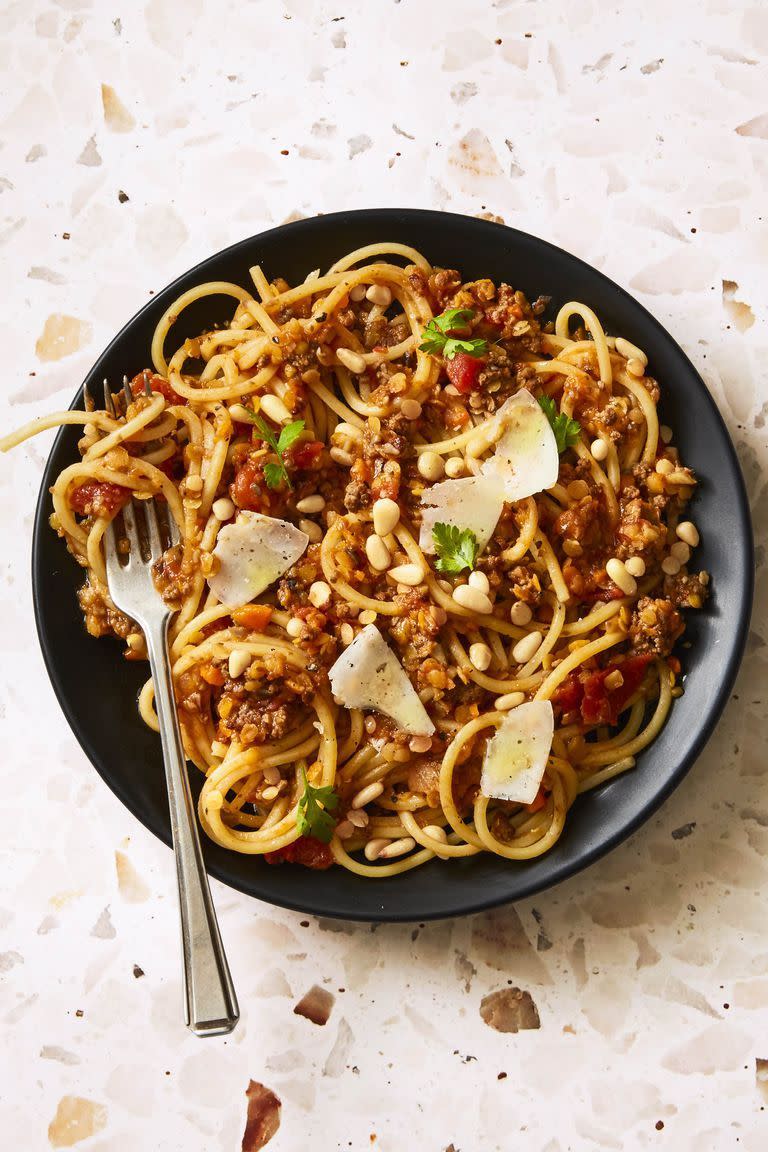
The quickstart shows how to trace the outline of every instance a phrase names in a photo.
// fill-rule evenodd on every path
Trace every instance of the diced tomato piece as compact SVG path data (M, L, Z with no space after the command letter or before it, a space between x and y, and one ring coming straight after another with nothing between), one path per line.
M201 667L200 674L203 680L210 685L216 687L221 687L225 682L225 677L221 670L216 666L212 664L208 664Z
M553 703L559 706L563 712L569 712L576 708L580 705L583 694L583 688L577 675L572 672L554 692L552 698Z
M316 467L325 445L319 441L302 441L289 448L286 455L295 467L301 469L311 469Z
M254 604L245 606L235 609L232 613L232 617L235 623L256 632L263 632L271 618L273 610L271 606Z
M302 836L292 843L280 849L265 854L265 860L270 864L295 863L317 870L324 870L332 866L334 862L334 857L329 846L313 837Z
M167 404L186 405L188 400L178 394L167 379L155 373L149 374L148 370L136 375L131 382L131 388L135 399L145 394L144 380L148 377L150 387L153 392L161 394L165 397Z
M72 510L80 515L103 516L112 516L129 501L131 493L129 489L107 482L92 480L88 480L70 492L68 498L69 504Z
M258 460L248 457L243 462L236 470L235 477L230 489L232 499L238 508L268 514L270 510L270 501L269 492L264 477L262 464Z
M446 371L450 381L459 393L466 394L476 390L478 386L478 377L485 364L483 360L463 352L458 352L454 357L446 362Z
M629 657L620 663L609 668L608 672L619 669L624 680L621 686L608 692L612 708L613 719L609 722L616 724L620 713L632 695L636 692L644 677L647 668L653 657L648 654Z
M599 724L614 725L618 722L619 715L641 683L647 667L652 658L650 655L631 656L620 662L616 662L604 668L585 670L571 674L555 692L551 700L565 712L579 708L584 723L591 725ZM605 679L616 670L621 672L622 684L613 690L606 688Z

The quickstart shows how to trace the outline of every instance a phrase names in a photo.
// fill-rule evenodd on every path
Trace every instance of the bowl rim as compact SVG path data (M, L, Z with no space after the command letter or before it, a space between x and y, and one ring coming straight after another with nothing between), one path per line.
M353 219L394 229L399 221L413 223L423 220L454 227L496 230L519 245L548 250L567 266L596 278L649 321L660 339L671 345L698 388L717 427L735 482L736 512L745 563L737 573L739 601L737 621L730 619L731 644L713 701L688 750L644 805L612 834L581 850L576 861L554 859L545 880L527 882L519 872L517 890L512 894L496 891L451 910L422 910L418 915L387 910L378 915L323 900L322 908L311 904L312 883L307 885L308 901L282 898L279 893L261 893L207 859L207 872L228 886L269 904L306 914L359 922L411 922L444 919L481 912L528 898L584 871L634 834L661 807L691 769L713 733L727 703L743 657L749 629L754 589L754 544L750 510L743 474L727 425L700 374L676 340L653 315L627 291L596 268L561 247L528 232L465 214L410 208L367 208L312 216L255 233L205 257L152 296L119 330L94 362L83 382L99 379L103 364L138 321L162 302L167 306L191 279L204 280L209 265L252 248L264 239L290 238L320 227L342 226ZM96 771L119 800L144 827L171 848L170 827L162 814L155 825L145 819L124 780L103 770L99 754L77 709L71 706L66 691L66 673L60 666L42 616L45 579L40 563L44 536L51 531L48 524L48 474L68 427L61 426L49 450L37 498L31 549L32 596L36 628L45 666L59 704L74 735ZM69 408L77 408L83 389L80 385ZM374 888L386 881L373 881Z

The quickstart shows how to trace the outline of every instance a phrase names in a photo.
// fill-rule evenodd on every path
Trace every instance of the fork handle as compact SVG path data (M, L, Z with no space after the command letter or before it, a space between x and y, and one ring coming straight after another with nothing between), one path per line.
M239 1018L238 1004L219 930L204 864L174 698L167 641L168 616L144 629L149 655L168 791L171 827L177 874L183 955L186 1023L196 1035L203 1036L231 1033Z

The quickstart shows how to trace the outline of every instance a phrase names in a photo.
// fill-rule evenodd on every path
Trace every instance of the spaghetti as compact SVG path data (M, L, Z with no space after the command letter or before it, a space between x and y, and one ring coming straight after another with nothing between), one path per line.
M432 268L422 254L401 244L376 244L356 251L293 287L252 268L253 290L218 281L186 291L162 316L151 344L152 368L136 377L115 417L106 410L68 411L38 420L0 442L5 451L45 428L82 423L81 459L61 472L52 489L52 526L87 573L80 599L89 633L122 637L130 661L146 658L143 636L110 600L101 543L106 527L129 499L163 498L183 541L166 552L156 574L158 588L175 611L170 636L174 680L186 753L204 775L198 810L205 833L229 850L322 867L337 863L364 877L386 878L429 862L490 852L514 861L537 857L556 844L576 796L634 767L637 754L657 736L681 687L674 645L685 628L681 609L702 607L709 576L690 567L698 532L683 514L696 482L656 419L660 388L639 348L605 334L596 313L575 301L563 306L552 325L543 321L547 303L486 279L464 283L456 271ZM418 544L423 495L437 482L479 475L494 451L499 408L526 388L570 428L554 486L504 505L492 536L470 565L447 572ZM211 592L219 535L245 511L288 521L307 535L310 544L299 560L252 601L231 609ZM405 670L435 731L411 736L380 711L343 707L330 693L328 670L365 627L375 624ZM480 791L481 763L489 741L518 704L550 700L556 727L539 792L529 805L496 799ZM234 299L232 322L167 350L174 325L188 305L221 293ZM318 840L299 817L307 789L315 790L330 834ZM151 680L140 693L139 714L156 731ZM424 341L427 328L446 337L441 352Z

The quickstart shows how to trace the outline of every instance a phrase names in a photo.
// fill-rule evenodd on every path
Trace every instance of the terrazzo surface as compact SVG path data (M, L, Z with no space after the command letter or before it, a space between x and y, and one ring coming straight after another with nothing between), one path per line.
M354 1150L488 1152L671 1148L681 1152L768 1148L768 948L768 762L764 745L767 675L765 606L767 342L768 6L719 0L631 3L334 3L139 2L4 3L0 51L0 255L4 269L2 425L6 428L68 403L91 363L123 322L174 276L228 243L292 218L357 207L414 206L490 215L562 245L605 272L649 307L691 356L724 413L744 467L755 521L759 568L753 628L742 673L716 735L679 791L632 840L580 876L516 907L453 922L381 927L327 922L272 908L213 884L243 1015L233 1036L200 1042L183 1028L171 855L123 809L85 760L56 705L35 639L28 572L33 505L50 435L0 461L3 776L2 867L0 871L0 1129L4 1146L29 1152L74 1145L86 1152L230 1152L243 1146L249 1082L266 1085L283 1103L269 1152ZM314 984L330 994L328 1022L319 1026L293 1009ZM522 991L513 1007L489 996L513 987Z

